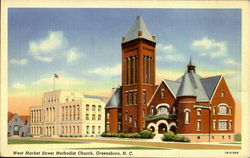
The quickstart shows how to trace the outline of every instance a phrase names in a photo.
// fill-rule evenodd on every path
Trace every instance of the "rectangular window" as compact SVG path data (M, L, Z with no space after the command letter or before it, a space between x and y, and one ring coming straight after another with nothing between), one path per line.
M129 95L130 103L128 104L133 105L133 92L129 92L130 97Z
M121 129L121 125L122 124L118 123L118 131L122 130Z
M95 134L95 126L92 126L92 134Z
M92 114L92 120L95 120L95 114Z
M216 115L216 107L213 107L213 115Z
M86 129L86 134L89 134L89 126L87 126Z
M107 119L110 119L110 113L108 111L106 115Z
M201 109L197 109L197 115L201 115Z
M86 120L89 120L89 114L86 114Z
M129 121L131 124L132 122L132 116L130 114Z
M98 110L100 113L101 109L101 105L98 105Z
M129 103L129 97L128 92L125 93L126 99L126 105L130 104Z
M219 121L219 130L227 130L228 129L227 125L227 121Z
M92 105L92 111L95 111L95 107L96 109L95 105Z
M216 120L213 120L213 130L216 130Z
M146 91L143 91L143 104L146 104Z
M137 105L137 91L134 91L134 105Z
M230 120L229 125L229 130L232 130L232 120Z
M101 115L98 115L98 120L101 120Z
M125 117L126 122L128 119L128 112L126 112Z
M197 122L197 131L200 131L201 129L201 121L199 119Z
M102 127L98 126L98 134L102 133L101 132L101 128Z
M118 119L121 120L122 118L122 113L120 111L118 114Z
M106 130L109 131L110 131L110 125L108 123L106 126Z
M89 104L86 104L86 111L89 111Z
M134 123L134 127L137 128L137 121L135 119Z

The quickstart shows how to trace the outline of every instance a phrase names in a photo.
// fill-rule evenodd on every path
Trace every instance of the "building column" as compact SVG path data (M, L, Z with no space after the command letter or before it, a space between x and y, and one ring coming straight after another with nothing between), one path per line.
M30 116L31 120L31 123L33 123L33 110L31 110L31 118Z

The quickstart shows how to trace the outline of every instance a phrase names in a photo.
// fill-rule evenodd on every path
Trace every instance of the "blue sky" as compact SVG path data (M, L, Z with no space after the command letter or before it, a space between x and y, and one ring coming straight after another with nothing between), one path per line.
M157 36L157 79L158 83L163 78L175 80L183 74L191 55L196 67L196 72L202 76L206 77L220 74L224 76L235 98L240 98L241 60L241 10L237 9L128 9L92 9L88 8L78 9L50 9L38 8L34 9L28 8L13 8L8 10L8 36L9 84L9 94L20 94L41 93L45 91L53 89L53 74L57 73L60 77L56 82L57 89L76 89L91 94L98 95L109 94L112 87L120 85L121 75L120 71L121 55L121 40L128 30L138 15L142 16L150 32Z

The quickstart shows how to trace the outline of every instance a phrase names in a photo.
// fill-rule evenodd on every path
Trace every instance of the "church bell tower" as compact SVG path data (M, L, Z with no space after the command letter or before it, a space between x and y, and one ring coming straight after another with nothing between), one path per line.
M146 26L141 16L138 16L131 27L127 33L122 39L122 102L122 131L125 133L130 133L139 132L144 129L146 129L146 125L145 120L147 116L147 104L152 96L155 90L155 55L156 37L151 35Z

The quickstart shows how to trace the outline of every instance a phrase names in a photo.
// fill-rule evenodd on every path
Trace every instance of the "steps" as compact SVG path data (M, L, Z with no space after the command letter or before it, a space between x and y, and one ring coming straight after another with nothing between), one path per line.
M162 142L162 140L163 134L156 134L152 140L152 141L157 142Z

